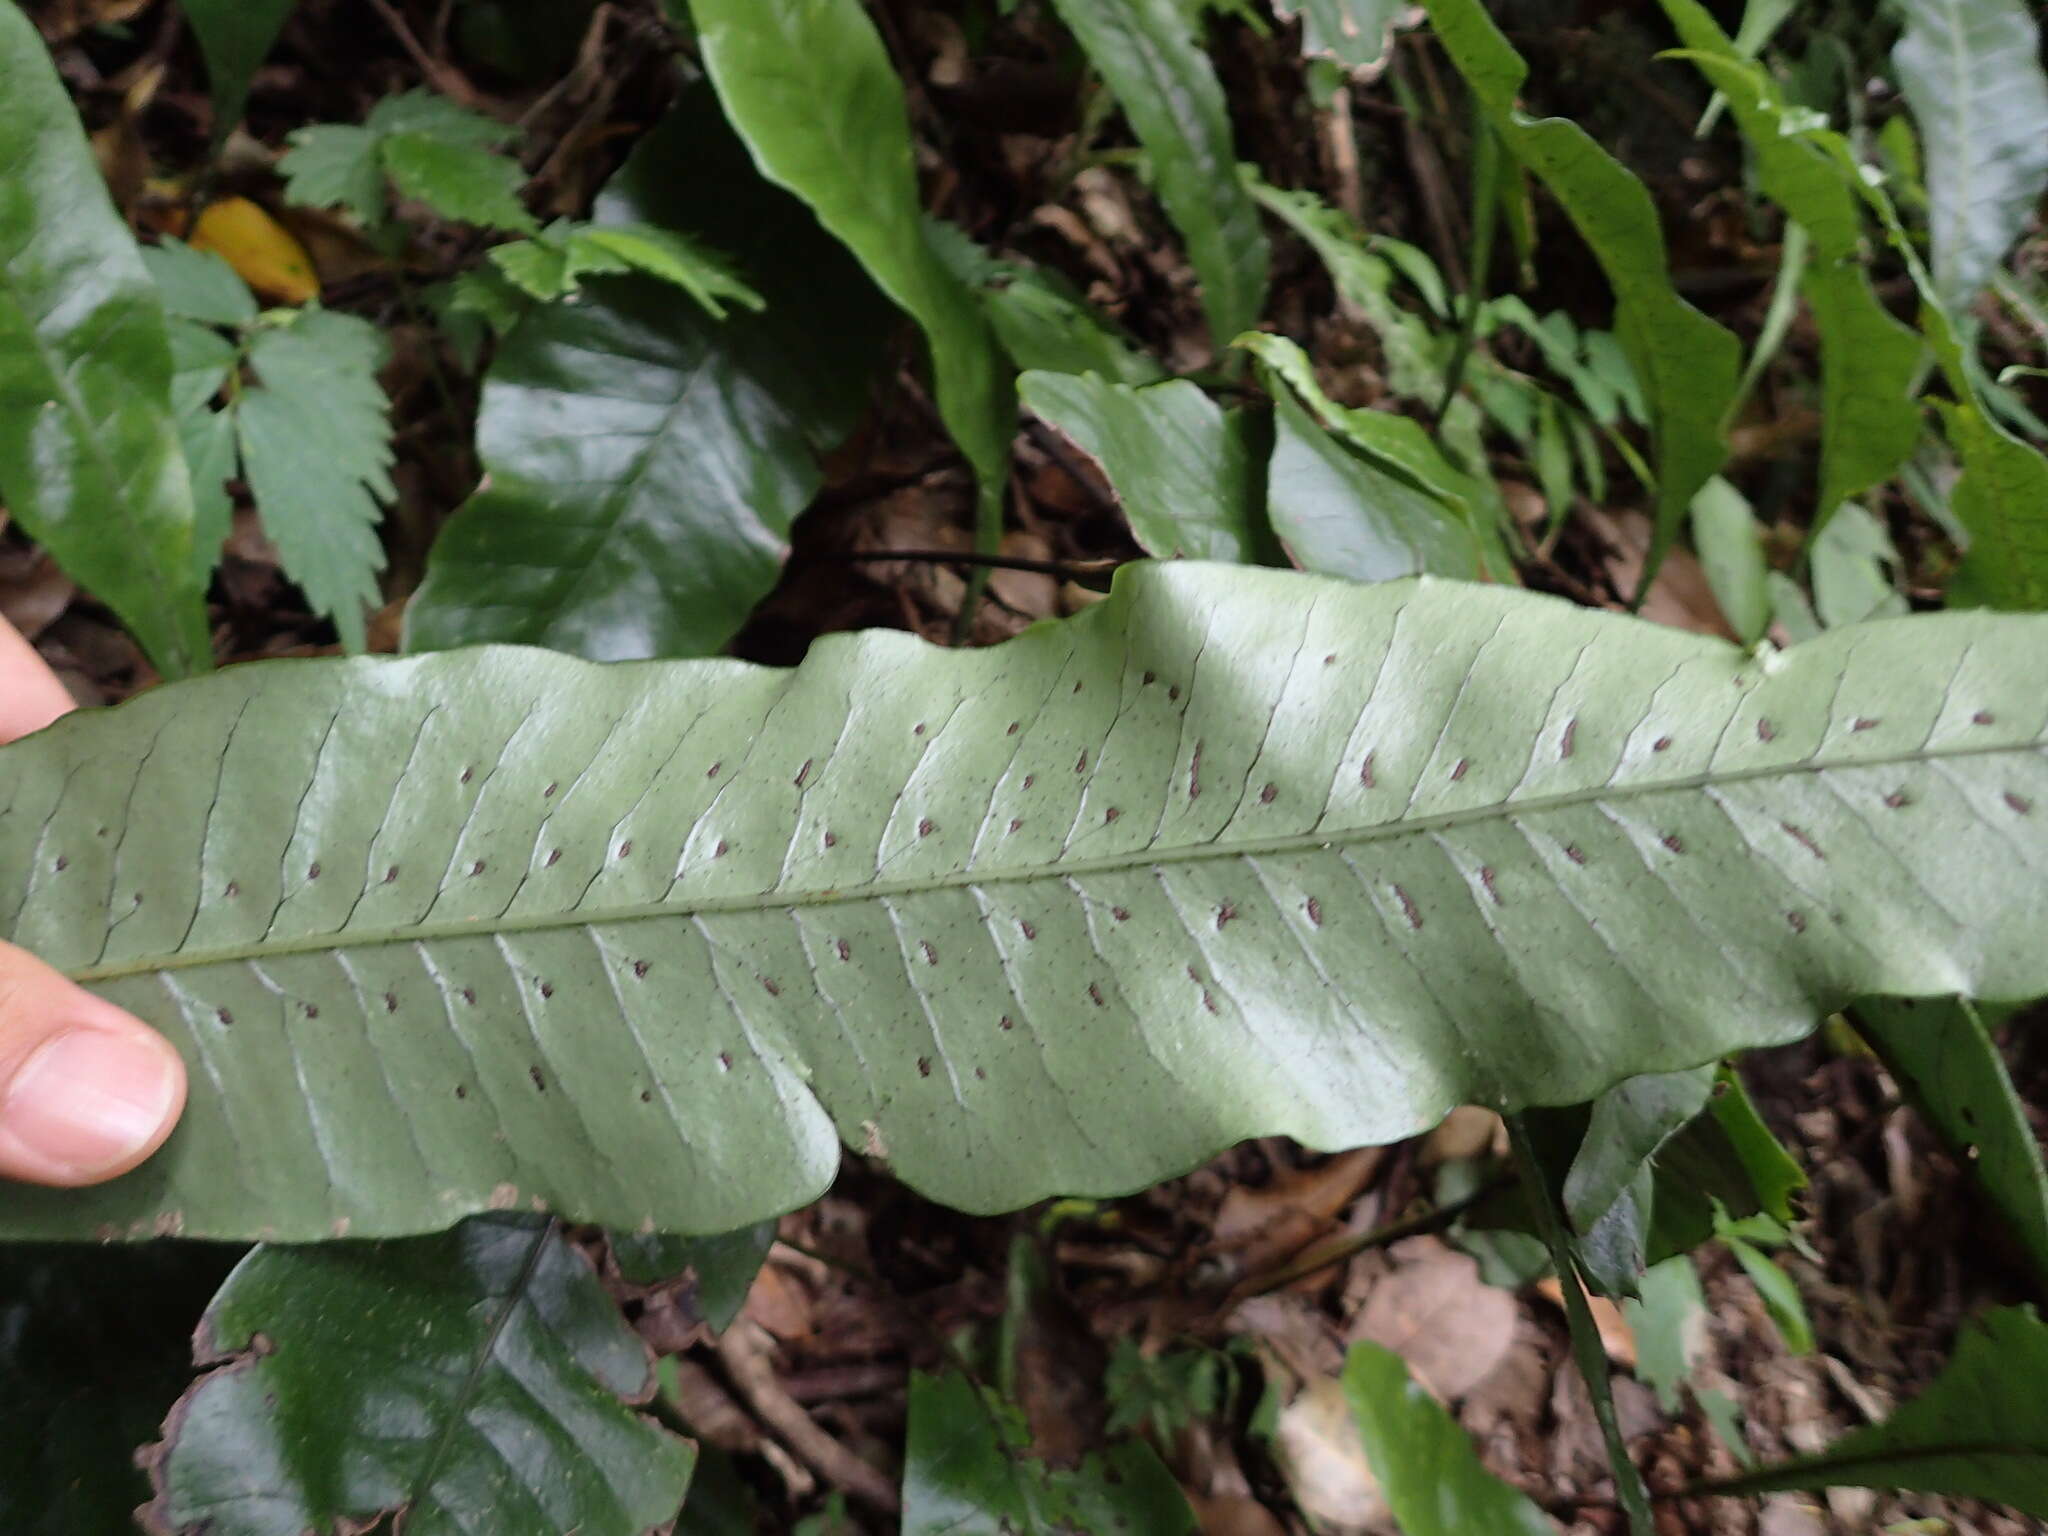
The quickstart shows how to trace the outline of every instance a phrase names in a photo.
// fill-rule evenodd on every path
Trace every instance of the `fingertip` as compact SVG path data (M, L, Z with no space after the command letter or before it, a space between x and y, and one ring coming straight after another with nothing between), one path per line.
M0 1176L63 1188L100 1183L132 1170L160 1148L181 1115L187 1091L186 1068L174 1048L160 1034L104 1004L62 1024L18 1060L0 1088Z

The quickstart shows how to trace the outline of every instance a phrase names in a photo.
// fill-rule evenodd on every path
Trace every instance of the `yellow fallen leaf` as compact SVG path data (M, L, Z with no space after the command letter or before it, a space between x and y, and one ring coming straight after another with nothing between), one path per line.
M211 203L198 217L189 242L195 249L216 251L262 298L299 305L317 297L321 286L305 247L261 207L247 198L233 197Z

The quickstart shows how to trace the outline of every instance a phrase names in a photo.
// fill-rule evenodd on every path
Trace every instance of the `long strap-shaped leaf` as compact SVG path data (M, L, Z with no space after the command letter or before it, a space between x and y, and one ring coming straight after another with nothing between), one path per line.
M170 1032L192 1064L192 1107L164 1155L96 1192L7 1191L0 1235L185 1233L293 1238L422 1230L485 1206L540 1204L616 1226L724 1230L815 1196L838 1166L837 1132L937 1198L970 1210L1139 1187L1243 1136L1283 1132L1323 1147L1387 1140L1425 1127L1458 1102L1556 1103L1807 1030L1817 1010L1872 993L2026 996L2048 991L2047 618L1966 614L1875 623L1767 656L1516 591L1422 579L1366 588L1284 573L1177 563L1127 568L1108 602L986 652L946 653L894 632L828 638L793 672L720 661L599 665L523 649L248 666L77 718L0 752L0 930Z

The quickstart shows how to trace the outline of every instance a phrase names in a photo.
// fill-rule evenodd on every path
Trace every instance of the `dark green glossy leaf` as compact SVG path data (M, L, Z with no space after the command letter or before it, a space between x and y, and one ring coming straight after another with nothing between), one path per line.
M1715 1070L1711 1065L1674 1073L1646 1075L1618 1084L1594 1101L1587 1127L1562 1188L1563 1208L1574 1230L1587 1234L1625 1192L1661 1148L1705 1106L1714 1082Z
M694 1277L695 1301L700 1314L715 1332L723 1332L743 1306L748 1292L776 1238L776 1222L766 1221L728 1233L699 1237L676 1237L658 1234L614 1233L611 1238L613 1252L622 1277L635 1284L654 1285L689 1274Z
M183 0L181 10L197 36L205 62L214 105L214 137L220 141L239 122L251 79L278 36L293 7L294 0Z
M903 1536L1120 1536L1141 1531L1146 1536L1194 1536L1196 1525L1187 1501L1156 1453L1142 1441L1126 1440L1070 1469L1031 1454L1031 1438L1020 1409L956 1371L938 1376L912 1372L904 1482Z
M1352 1347L1341 1379L1378 1485L1405 1536L1556 1536L1557 1528L1529 1498L1485 1469L1464 1430L1436 1400L1412 1381L1400 1356L1376 1344L1361 1341Z
M478 435L490 483L444 527L407 613L406 646L415 652L489 641L524 641L599 659L712 654L728 641L780 574L790 527L821 484L816 458L851 430L881 353L887 306L801 203L759 179L705 87L688 92L600 197L596 229L684 230L709 249L734 251L768 301L764 312L718 322L650 277L592 281L582 302L533 311L501 347L486 378Z
M1180 560L1125 566L1107 600L992 649L948 652L890 632L824 638L793 672L719 661L601 666L531 649L258 664L69 718L0 752L0 932L166 1031L192 1064L190 1107L163 1154L93 1191L13 1191L0 1217L9 1235L322 1234L419 1231L506 1199L628 1229L723 1232L806 1202L833 1177L842 1136L944 1203L977 1211L1141 1187L1244 1136L1287 1133L1321 1148L1390 1140L1428 1127L1457 1103L1580 1103L1618 1081L1796 1037L1855 995L2048 993L2041 925L2048 803L2048 617L1950 613L1834 630L1790 652L1764 654L1508 589L1428 580L1370 586Z
M1934 1128L1971 1168L1984 1199L2003 1219L2042 1283L2048 1284L2048 1174L2039 1142L1997 1047L1976 1007L1962 1000L1871 1000L1856 1005L1857 1026Z
M148 1513L153 1529L221 1536L288 1536L362 1526L399 1510L409 1536L446 1536L475 1530L480 1515L502 1536L641 1536L675 1516L689 1482L694 1451L625 1406L652 1393L652 1362L580 1255L539 1218L490 1215L436 1237L389 1243L257 1248L238 1266L206 1311L195 1346L202 1362L219 1364L190 1390L169 1421L151 1473L158 1493Z
M0 495L14 520L47 548L67 572L121 615L162 673L175 678L206 669L212 662L202 587L192 576L193 499L170 399L172 365L161 298L109 196L75 111L35 28L12 0L0 0L0 242Z
M1215 346L1220 350L1256 323L1263 306L1271 255L1255 205L1239 177L1225 94L1201 45L1193 13L1177 0L1054 0L1055 7L1110 87L1151 162L1153 182L1161 202L1186 242Z
M704 62L729 117L763 174L810 204L822 226L854 252L881 290L919 323L930 345L938 411L976 473L980 496L979 539L991 551L999 534L1015 408L1012 376L974 295L936 255L925 229L901 84L861 0L690 0Z
M149 1441L190 1378L191 1322L234 1261L236 1251L213 1245L156 1243L128 1249L31 1245L0 1249L0 1526L12 1536L134 1536L134 1509L148 1498L148 1483L134 1463L135 1449Z
M1818 1453L1714 1484L1712 1491L1741 1494L1847 1485L1945 1494L2002 1503L2034 1517L2048 1519L2048 1397L2039 1387L2048 1377L2048 1331L2030 1307L1991 1311L1964 1327L1950 1363L1932 1385L1882 1423L1850 1433Z
M1645 569L1644 590L1682 524L1693 497L1727 457L1721 422L1735 394L1741 346L1733 335L1679 297L1671 283L1667 250L1656 210L1644 185L1573 123L1562 118L1530 119L1517 105L1528 68L1477 0L1427 0L1434 29L1510 154L1546 185L1592 250L1616 296L1615 329L1645 392L1657 448L1658 504L1656 530Z
M1254 559L1256 525L1263 517L1262 468L1254 455L1250 421L1242 409L1225 411L1190 381L1172 381L1137 389L1095 377L1032 371L1020 379L1021 402L1097 462L1117 496L1139 544L1151 555L1248 562Z

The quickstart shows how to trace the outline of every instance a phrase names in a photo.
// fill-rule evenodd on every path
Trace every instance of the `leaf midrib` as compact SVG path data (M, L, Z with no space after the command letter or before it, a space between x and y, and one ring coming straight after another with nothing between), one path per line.
M945 890L1079 878L1175 864L1264 857L1386 841L1486 822L1622 800L1837 771L1909 766L2007 754L2048 754L2048 742L2039 740L1932 749L1838 760L1772 764L1619 785L1614 783L1333 831L1314 831L1228 843L1211 841L1009 868L979 869L863 884L857 887L759 891L675 901L493 918L466 918L387 929L346 930L85 967L66 972L74 982L92 983L303 954L340 951L729 913L827 907Z

